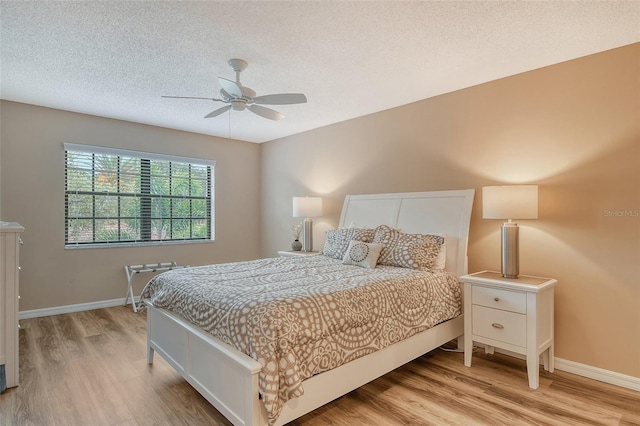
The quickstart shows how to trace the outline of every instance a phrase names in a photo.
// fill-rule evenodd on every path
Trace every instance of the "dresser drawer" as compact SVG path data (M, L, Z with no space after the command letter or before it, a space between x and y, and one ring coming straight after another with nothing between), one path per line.
M502 310L526 314L526 294L521 292L517 292L492 288L488 287L474 286L472 292L472 303L475 305L479 305Z
M526 315L475 305L473 307L473 323L472 332L474 336L480 336L521 347L526 347Z

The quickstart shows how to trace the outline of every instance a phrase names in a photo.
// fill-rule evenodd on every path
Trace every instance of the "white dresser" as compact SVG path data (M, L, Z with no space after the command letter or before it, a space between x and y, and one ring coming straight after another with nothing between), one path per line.
M466 366L471 367L473 342L483 343L487 353L492 353L495 347L526 356L527 369L530 388L537 389L539 385L539 357L542 355L545 370L553 372L554 368L554 287L557 281L554 279L521 275L515 279L504 278L497 272L484 271L460 277L464 284L465 334L464 362Z
M24 229L19 223L0 222L0 370L5 370L1 373L6 377L6 387L13 387L18 385L19 377L19 364L18 360L19 344L18 302L19 298L19 250L22 242L20 236ZM2 390L2 383L0 383L0 390Z

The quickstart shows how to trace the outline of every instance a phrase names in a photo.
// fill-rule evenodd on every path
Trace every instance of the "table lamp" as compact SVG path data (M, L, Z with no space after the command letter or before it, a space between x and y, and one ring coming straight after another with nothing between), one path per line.
M512 219L538 219L538 185L510 185L508 186L493 186L483 187L483 219L508 219L501 227L501 271L503 277L513 279L518 277L519 273L519 227Z
M308 252L312 251L313 247L312 236L312 217L318 217L322 215L322 197L293 197L292 201L293 209L293 217L304 217L305 219L303 223L303 251Z

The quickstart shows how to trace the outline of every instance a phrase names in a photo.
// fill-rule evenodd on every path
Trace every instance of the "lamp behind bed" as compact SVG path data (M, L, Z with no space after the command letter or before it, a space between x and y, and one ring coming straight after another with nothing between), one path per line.
M313 251L312 230L312 217L318 217L322 215L322 198L318 197L293 197L292 203L293 211L293 217L304 217L305 219L303 223L303 251L308 252Z

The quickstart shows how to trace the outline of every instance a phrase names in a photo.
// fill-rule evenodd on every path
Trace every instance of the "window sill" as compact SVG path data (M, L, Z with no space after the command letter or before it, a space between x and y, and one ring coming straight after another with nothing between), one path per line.
M134 248L139 247L162 246L177 245L202 244L215 243L214 239L205 239L201 240L191 240L169 241L155 241L131 243L123 243L115 242L111 243L89 244L77 244L65 245L64 249L67 250L92 249L111 248Z

